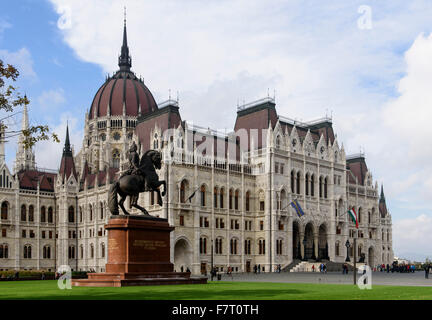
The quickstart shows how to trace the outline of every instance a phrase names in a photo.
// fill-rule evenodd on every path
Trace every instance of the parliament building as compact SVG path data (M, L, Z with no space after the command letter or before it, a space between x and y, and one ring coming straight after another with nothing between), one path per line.
M349 256L363 256L370 267L393 262L391 215L387 209L383 190L373 178L363 154L346 155L333 130L331 117L309 122L298 122L278 114L274 98L269 97L237 107L237 117L232 133L223 133L182 120L178 101L170 100L158 104L144 82L132 72L125 24L118 71L106 79L95 95L85 116L82 147L75 153L70 143L67 128L59 170L42 170L37 167L37 157L32 149L25 149L20 136L14 168L9 168L5 161L5 135L0 131L0 203L1 207L0 270L57 270L60 265L68 265L74 270L103 272L107 258L107 234L104 227L110 217L107 205L109 187L128 166L128 149L135 140L141 155L148 149L161 150L163 162L158 178L167 182L167 192L161 207L157 203L155 193L142 193L138 201L152 215L166 219L176 228L171 234L171 259L177 271L190 269L193 274L207 274L212 264L221 272L232 266L233 272L250 272L259 264L262 272L273 272L277 265L288 269L303 260L344 262L347 255L346 241L350 241ZM353 207L357 214L359 229L346 212ZM22 121L22 129L29 128L28 113L25 106ZM300 216L290 204L296 199L305 214ZM129 199L125 205L132 214L142 214L129 206ZM357 248L351 246L357 237Z

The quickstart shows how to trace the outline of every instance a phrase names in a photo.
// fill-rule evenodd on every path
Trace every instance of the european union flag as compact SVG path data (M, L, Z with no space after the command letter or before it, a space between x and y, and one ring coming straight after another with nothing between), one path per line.
M304 215L304 213L300 205L297 200L295 200L290 203L292 207L296 210L298 216L300 217Z

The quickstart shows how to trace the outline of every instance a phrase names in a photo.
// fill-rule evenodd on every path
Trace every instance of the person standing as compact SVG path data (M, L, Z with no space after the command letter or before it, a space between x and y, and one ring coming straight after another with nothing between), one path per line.
M428 279L429 275L430 266L429 264L425 264L424 271L425 269L425 278Z

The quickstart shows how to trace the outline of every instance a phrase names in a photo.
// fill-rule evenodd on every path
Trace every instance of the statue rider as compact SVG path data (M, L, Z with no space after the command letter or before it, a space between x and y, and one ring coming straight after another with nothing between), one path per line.
M137 146L135 142L133 140L132 144L129 149L128 156L129 164L129 168L122 174L120 178L127 175L140 175L141 173L140 166L139 168L140 160L139 155L137 151ZM138 201L139 195L140 194L136 194L138 195L130 196L130 204L131 206L135 204L136 205Z
M128 175L132 175L139 174L140 170L139 165L140 160L139 155L137 151L137 146L135 142L136 141L133 141L131 146L129 149L129 153L128 157L129 163L129 168L120 176L122 177Z

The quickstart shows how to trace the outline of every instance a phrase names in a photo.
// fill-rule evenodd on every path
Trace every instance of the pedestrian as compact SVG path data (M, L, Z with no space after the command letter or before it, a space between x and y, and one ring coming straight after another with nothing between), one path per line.
M260 274L261 268L259 263L258 268L258 274Z
M187 267L186 272L189 273L191 272L189 268L190 267Z
M390 270L389 271L390 267L388 263L386 266L386 270L388 274Z
M312 265L312 272L315 272L315 267L316 266Z
M425 277L427 280L429 276L429 272L430 266L428 264L425 264L424 271L425 269Z
M323 269L324 273L327 273L327 268L326 264L323 263Z
M45 280L45 275L44 271L42 271L41 278L41 280Z
M15 280L18 280L19 278L19 273L20 272L16 271L14 277Z
M257 272L257 265L254 265L254 269L253 267L254 270L255 275Z

